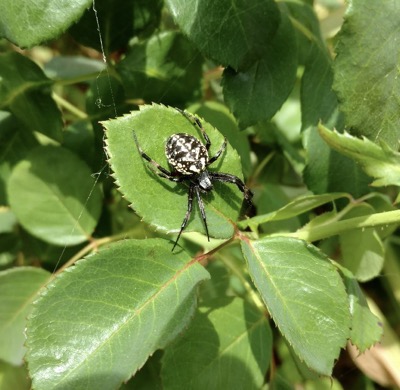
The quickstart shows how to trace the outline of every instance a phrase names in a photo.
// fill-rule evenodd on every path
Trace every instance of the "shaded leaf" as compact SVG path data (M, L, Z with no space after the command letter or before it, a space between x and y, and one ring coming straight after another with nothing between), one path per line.
M261 239L256 241L242 241L242 250L249 266L249 272L269 311L275 322L284 336L288 341L299 358L306 363L308 367L320 374L331 375L334 362L339 357L340 349L344 347L350 332L350 314L348 300L343 283L335 268L317 248L297 239L278 237Z
M18 390L31 390L31 385L30 380L25 366L16 367L8 364L4 362L0 361L0 388L5 390L9 389Z
M181 33L169 31L154 35L147 40L133 44L123 60L117 65L116 70L120 74L127 96L134 99L142 99L149 102L153 101L167 103L171 105L181 105L199 95L202 70L202 60L198 52Z
M99 219L101 208L101 193L85 163L68 150L60 147L48 146L40 146L33 151L13 169L8 185L8 194L11 208L20 223L33 235L47 242L59 245L72 245L80 243L89 239Z
M242 71L236 71L230 67L225 69L222 82L225 101L237 119L241 127L247 127L260 121L270 119L279 109L292 91L296 78L297 64L297 43L293 28L287 16L282 13L282 20L275 36L269 41L265 42L265 54L249 68Z
M284 4L289 13L291 21L295 29L298 45L298 53L299 63L309 65L309 61L311 56L315 55L316 45L321 50L319 51L327 53L325 45L320 33L320 23L316 14L313 8L312 1L310 5L303 1L299 2L285 1Z
M159 0L115 0L111 2L107 0L96 0L95 5L95 11L92 6L86 10L79 22L71 26L69 33L81 44L92 47L99 51L107 53L126 47L129 41L133 36L138 35L143 32L151 33L158 25L160 20L162 2Z
M32 132L26 130L16 118L15 116L5 111L0 111L0 194L0 204L7 205L8 203L6 191L6 185L9 179L13 166L26 156L33 148L39 145L39 144Z
M316 130L316 126L321 120L339 129L343 128L343 116L338 110L338 103L336 94L332 89L333 78L332 59L321 36L319 23L313 11L309 5L297 3L288 3L287 5L295 22L299 43L300 59L304 64L305 69L301 81L301 102L302 130L308 130L304 135L304 143L307 154L307 163L303 174L305 182L310 190L317 194L322 194L328 192L346 192L351 194L355 197L359 197L369 192L367 178L353 161L326 147Z
M97 59L89 58L77 55L75 56L65 56L61 55L53 57L53 58L45 64L44 69L46 76L52 79L58 79L62 80L71 79L82 77L84 81L91 77L97 77L102 71L106 69L106 65L104 62Z
M51 274L41 268L25 267L17 267L0 273L0 359L14 365L21 365L25 350L24 344L25 340L24 332L26 325L26 319L32 308L31 303L35 298L39 290L50 278Z
M398 114L400 107L398 98L400 91L398 43L400 39L400 3L394 0L380 1L351 0L345 16L345 20L338 37L334 67L335 77L334 88L338 94L341 103L340 108L345 113L347 125L355 135L363 135L376 142L383 140L390 144L396 144L396 151L398 146L400 119Z
M179 231L187 206L187 198L188 188L186 184L175 183L157 176L138 152L133 137L133 129L136 134L141 148L152 158L168 170L168 165L164 151L165 143L168 137L176 133L185 132L193 135L202 140L200 132L188 119L175 109L157 105L141 106L139 111L114 120L102 122L106 129L107 141L107 149L112 169L115 173L116 183L137 214L141 216L145 222L149 223L159 229L175 232ZM205 206L209 231L211 236L218 238L228 238L232 236L234 229L232 221L236 221L238 217L243 198L242 193L235 187L228 184L215 182L215 189L210 193L202 196ZM218 160L211 166L209 170L227 172L242 177L241 171L240 160L235 150L229 144L226 150ZM212 142L209 155L214 155L224 141L222 135L208 124L203 121L202 122ZM204 226L196 205L193 210L192 215L186 231L193 231L204 232Z
M238 0L220 0L216 2L212 0L166 0L167 5L180 28L204 55L225 66L230 66L236 70L248 67L260 58L265 56L267 51L265 43L273 38L279 25L280 19L279 9L273 0L252 0L248 1Z
M163 348L187 326L196 305L196 293L198 282L208 278L208 273L197 262L193 262L185 253L172 254L165 240L150 239L146 240L127 240L114 244L79 262L51 283L35 304L27 328L27 361L34 388L54 388L73 389L80 388L107 389L116 388L134 374L157 349Z
M350 157L356 161L368 175L376 179L370 184L373 186L400 185L400 153L390 148L387 144L382 141L381 146L377 145L366 138L360 139L352 136L347 133L341 134L335 131L332 131L320 124L318 130L321 136L330 146L346 156Z
M26 57L14 52L0 55L0 108L9 109L28 129L42 133L49 137L59 141L61 140L62 123L61 114L57 106L51 97L49 86L51 82L37 65Z
M265 317L262 313L239 298L235 298L228 304L221 307L217 302L215 309L202 309L194 318L188 331L174 343L166 349L162 362L162 380L166 389L218 389L225 388L234 389L261 389L270 362L272 350L272 334Z
M305 63L305 68L301 82L301 101L302 129L304 130L316 125L322 120L323 122L334 121L337 128L343 119L337 110L338 103L336 95L332 89L333 77L332 64L332 60L325 46L321 41L317 41L311 47L309 55Z
M312 126L305 132L304 141L306 146L307 160L307 164L303 174L307 187L313 192L317 194L323 194L329 192L346 192L350 194L356 199L372 191L369 186L370 180L369 178L355 161L331 149L322 138L318 132L317 127Z
M57 37L68 28L71 24L79 19L86 8L92 4L92 0L80 0L58 1L38 0L28 4L23 0L1 0L1 7L2 11L0 15L0 36L6 38L15 44L21 47L31 47Z

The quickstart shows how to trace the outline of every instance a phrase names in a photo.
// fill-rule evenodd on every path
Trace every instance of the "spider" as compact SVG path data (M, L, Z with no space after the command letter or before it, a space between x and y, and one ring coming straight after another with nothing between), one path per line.
M140 146L135 132L133 130L133 136L138 150L142 158L147 161L155 167L154 172L161 177L177 183L188 182L188 201L187 210L176 239L172 249L172 252L178 243L179 239L189 220L191 213L193 204L194 196L196 196L201 215L205 228L208 241L210 241L206 215L203 201L201 197L201 193L208 193L213 190L213 181L217 181L235 184L242 193L249 206L253 208L252 201L253 193L243 182L240 178L234 175L227 173L209 171L207 168L219 158L225 149L227 144L226 137L220 149L210 159L209 154L211 142L200 120L191 114L177 108L177 111L186 117L193 125L199 129L206 142L204 145L198 138L186 133L179 133L171 135L168 139L165 146L165 154L169 164L172 169L169 171L163 167L145 153Z

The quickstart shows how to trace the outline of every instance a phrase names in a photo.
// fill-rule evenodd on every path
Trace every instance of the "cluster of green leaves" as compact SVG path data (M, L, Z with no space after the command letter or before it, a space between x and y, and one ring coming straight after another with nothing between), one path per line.
M332 57L312 0L253 0L242 2L203 0L75 0L63 3L38 0L27 7L22 0L5 1L0 20L0 202L0 388L71 389L158 388L175 389L232 388L259 389L266 385L287 388L301 382L323 387L321 376L331 376L334 365L349 340L362 354L382 339L382 322L388 329L400 321L398 234L400 212L397 208L399 179L399 62L395 44L399 38L400 6L393 1L350 0ZM173 106L197 114L211 140L210 155L214 155L226 137L229 146L210 169L240 176L254 190L257 215L241 218L243 196L237 188L221 182L204 199L211 242L207 241L197 206L175 252L170 252L187 208L187 186L164 180L142 159L134 143L133 129L143 150L167 169L164 145L170 134L185 132L201 138L198 129ZM372 314L359 283L372 281L385 270L379 286L391 302L389 322ZM331 22L341 25L333 15L346 8L337 1L322 1ZM395 334L390 342L400 345ZM334 379L335 389L342 386Z

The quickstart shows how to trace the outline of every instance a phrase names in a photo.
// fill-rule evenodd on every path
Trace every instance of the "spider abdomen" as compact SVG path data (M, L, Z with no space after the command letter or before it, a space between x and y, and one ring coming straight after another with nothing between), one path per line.
M174 134L166 141L165 152L168 162L175 170L184 175L188 175L199 174L205 170L209 159L208 152L205 146L195 137L185 133L177 133L179 134Z

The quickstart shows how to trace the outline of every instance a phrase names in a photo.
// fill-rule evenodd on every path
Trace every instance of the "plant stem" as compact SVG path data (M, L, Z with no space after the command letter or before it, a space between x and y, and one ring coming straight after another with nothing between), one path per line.
M304 229L293 233L278 234L280 235L294 237L311 242L323 239L355 229L376 228L376 227L385 226L393 224L400 224L400 210L379 213L353 218L351 218L324 225L317 226L308 230Z
M53 92L52 96L53 98L59 105L73 114L77 117L81 119L87 119L88 115L70 103L59 95L54 92Z
M219 254L218 257L231 272L240 280L246 291L248 296L257 308L265 315L266 310L265 306L259 296L254 290L250 284L246 279L243 274L242 270L234 263L230 257Z

